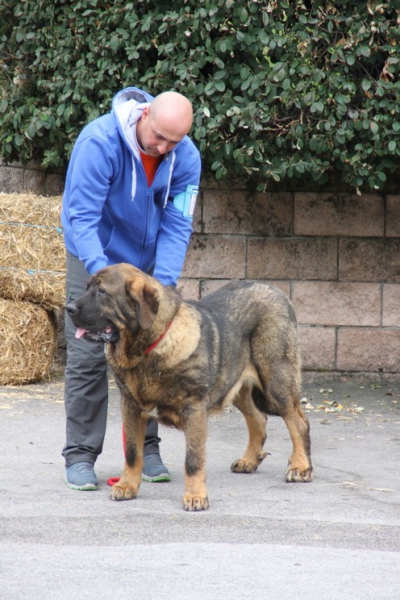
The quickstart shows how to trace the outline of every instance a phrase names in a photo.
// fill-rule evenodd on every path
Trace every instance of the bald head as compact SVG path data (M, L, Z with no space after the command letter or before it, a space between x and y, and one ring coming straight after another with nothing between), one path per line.
M151 102L150 109L150 116L164 125L174 129L182 137L188 133L192 125L193 117L193 112L192 105L186 97L176 92L170 91L159 95Z
M159 156L169 151L189 133L193 120L193 111L191 102L183 95L173 91L169 91L156 96L149 106L144 109L140 120L137 125L137 135L139 143L144 151L149 154L155 156Z

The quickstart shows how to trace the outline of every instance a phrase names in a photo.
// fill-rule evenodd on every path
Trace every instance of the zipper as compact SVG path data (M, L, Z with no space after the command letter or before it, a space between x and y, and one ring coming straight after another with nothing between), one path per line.
M144 255L145 246L147 245L148 233L147 235L148 229L149 218L150 206L150 202L152 195L151 188L147 187L146 194L146 199L144 227L144 233L142 241L142 245L140 261L140 268L143 269Z
M146 207L145 214L144 231L144 235L142 241L142 246L140 260L140 268L143 269L144 253L145 246L147 245L148 233L148 228L150 208L150 202L154 197L154 193L153 191L156 180L160 176L160 172L167 167L169 161L167 157L162 160L157 170L151 186L149 187L147 184L147 177L143 166L140 160L140 166L142 170L146 184ZM170 185L170 181L173 173L169 173L167 185L166 189L169 194ZM165 202L164 205L165 208Z

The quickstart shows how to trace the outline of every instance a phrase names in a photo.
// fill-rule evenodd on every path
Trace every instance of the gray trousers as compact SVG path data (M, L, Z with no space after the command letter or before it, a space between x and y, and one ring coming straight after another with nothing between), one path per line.
M75 338L76 329L66 312L65 317L65 335L67 346L67 362L65 372L65 384L64 393L66 416L66 443L62 451L67 467L77 462L89 462L94 464L98 456L102 451L106 428L108 403L108 389L107 366L104 349L104 344ZM89 276L82 262L71 253L67 252L66 291L67 302L76 299L84 293ZM144 454L159 453L158 425L155 420L149 419L147 427Z

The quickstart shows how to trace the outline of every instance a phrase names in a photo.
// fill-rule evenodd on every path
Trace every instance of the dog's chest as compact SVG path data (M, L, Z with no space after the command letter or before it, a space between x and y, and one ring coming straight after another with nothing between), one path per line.
M124 373L120 379L124 391L125 401L129 401L134 402L147 417L151 417L159 421L164 424L180 428L181 426L181 417L185 404L186 395L179 382L179 378L172 374L169 377L164 374L154 372L150 373L137 368L137 370Z

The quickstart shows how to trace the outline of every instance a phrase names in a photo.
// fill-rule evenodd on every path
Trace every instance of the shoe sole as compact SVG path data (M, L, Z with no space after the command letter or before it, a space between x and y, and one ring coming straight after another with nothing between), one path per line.
M164 474L154 477L150 477L142 473L142 480L148 482L166 482L171 481L171 479L170 475Z
M94 484L86 484L83 486L79 486L71 483L66 480L65 482L70 489L78 490L79 491L95 491L99 489L99 486Z

